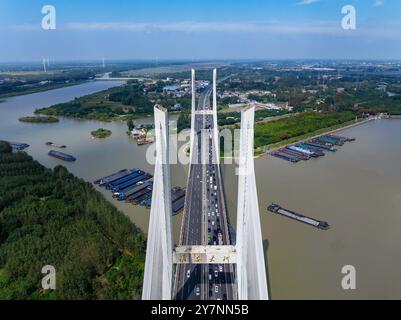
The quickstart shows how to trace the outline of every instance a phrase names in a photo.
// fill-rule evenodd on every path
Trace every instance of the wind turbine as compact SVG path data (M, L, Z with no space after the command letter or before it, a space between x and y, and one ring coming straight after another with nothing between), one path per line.
M43 67L45 74L47 72L46 67L46 59L43 57L42 56L42 61Z

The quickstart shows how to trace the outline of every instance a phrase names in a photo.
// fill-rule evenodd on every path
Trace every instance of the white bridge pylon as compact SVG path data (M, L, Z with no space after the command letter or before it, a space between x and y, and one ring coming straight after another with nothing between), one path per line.
M145 270L142 299L151 300L172 299L173 278L173 264L236 264L236 283L239 300L265 300L269 299L266 274L259 209L254 166L254 106L241 111L241 124L238 177L237 230L236 245L201 246L180 246L173 248L171 220L171 192L169 152L168 120L167 111L156 105L154 109L155 121L155 131L156 157L152 198L145 266ZM217 74L215 69L213 75L213 107L212 111L214 124L213 138L215 143L217 155L219 154L218 143L216 80ZM195 71L192 69L192 108L190 146L190 159L192 159L192 153L195 136L195 86Z
M172 237L171 218L172 214L171 203L171 190L170 173L169 150L168 119L167 110L157 105L154 108L154 118L156 153L153 188L147 244L142 299L145 300L171 300L172 294L172 276L173 272L172 253Z
M237 261L237 274L238 296L239 300L265 300L269 299L268 293L263 244L258 200L254 167L254 106L241 110L241 124L238 177L237 228L236 248L238 256Z

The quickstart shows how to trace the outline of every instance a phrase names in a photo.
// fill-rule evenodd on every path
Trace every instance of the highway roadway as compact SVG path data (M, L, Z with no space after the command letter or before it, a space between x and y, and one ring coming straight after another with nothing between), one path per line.
M195 116L195 130L194 149L192 155L190 173L188 180L186 201L184 211L179 245L230 245L231 241L228 229L228 218L225 201L220 167L217 163L217 157L219 153L216 149L213 132L214 125L212 113L197 112ZM179 300L236 300L236 288L234 276L235 272L233 265L200 264L179 264L176 268L174 287L174 297ZM213 87L209 86L200 94L197 111L211 111L210 100Z

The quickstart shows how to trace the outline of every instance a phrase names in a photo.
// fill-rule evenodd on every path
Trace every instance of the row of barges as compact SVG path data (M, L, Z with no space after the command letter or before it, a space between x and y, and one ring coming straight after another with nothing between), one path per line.
M337 147L342 146L347 142L355 141L355 139L331 134L327 134L322 136L298 143L293 145L289 145L274 151L269 154L273 156L294 163L301 161L306 161L312 158L317 158L325 156L325 152L337 152Z
M94 181L94 184L101 186L112 193L113 198L115 198L119 201L123 201L142 206L150 207L152 202L153 180L153 176L150 174L138 168L134 168L132 169L124 169L104 177L98 179ZM185 201L185 190L179 187L174 187L171 192L172 204L172 209L173 215L180 213L184 207Z

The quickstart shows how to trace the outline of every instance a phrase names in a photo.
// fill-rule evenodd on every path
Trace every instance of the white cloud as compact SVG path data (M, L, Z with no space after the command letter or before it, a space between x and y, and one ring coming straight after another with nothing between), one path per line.
M376 6L380 6L384 4L384 0L374 0L374 2L373 6L378 7Z
M298 4L303 5L309 5L315 3L320 2L320 0L303 0L300 2L298 2Z
M357 30L351 32L343 30L339 22L332 20L330 21L298 22L293 22L289 21L285 22L276 21L260 22L222 22L212 21L208 22L182 21L167 23L156 22L138 23L102 22L94 22L84 23L80 22L63 24L59 24L55 32L62 31L92 32L113 31L117 32L121 31L142 33L163 32L192 33L238 33L280 35L319 36L357 37L362 36L366 38L392 38L401 39L401 32L399 28L401 20L395 21L389 21L379 26L360 25ZM21 32L38 31L42 30L38 24L23 24L8 27L8 30Z
M185 32L214 32L233 33L237 32L248 33L266 32L283 33L311 33L315 34L319 33L328 34L332 34L341 30L338 27L338 23L328 21L305 23L294 23L266 22L255 23L251 22L205 22L183 21L182 22L166 23L84 23L70 23L60 27L69 30L91 31L102 30L112 30L145 32L162 31Z

